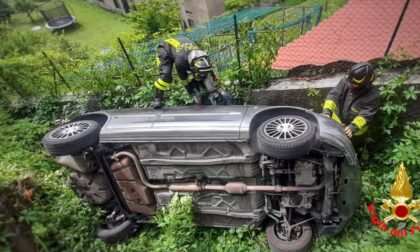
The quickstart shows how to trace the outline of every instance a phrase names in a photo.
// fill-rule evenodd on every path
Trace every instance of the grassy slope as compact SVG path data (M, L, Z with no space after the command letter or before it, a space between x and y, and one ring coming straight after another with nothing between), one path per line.
M66 4L72 14L76 16L78 25L64 34L65 38L72 42L76 42L90 49L97 51L109 47L115 42L118 35L122 33L132 33L134 30L128 21L124 16L107 11L97 6L93 5L81 0L65 0ZM26 15L19 15L13 16L11 25L18 30L30 30L35 25L41 25L43 28L44 22L39 14L35 12L34 16L38 22L32 25Z
M89 47L99 49L108 47L113 43L115 43L118 34L128 32L126 33L134 32L134 30L128 22L126 18L120 15L106 11L89 3L78 0L66 0L70 8L70 10L74 12L80 25L77 31L67 34L69 41L75 41L82 42Z

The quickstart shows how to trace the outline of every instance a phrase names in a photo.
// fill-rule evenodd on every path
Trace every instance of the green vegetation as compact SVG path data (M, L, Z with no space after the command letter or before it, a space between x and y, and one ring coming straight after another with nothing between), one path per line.
M179 2L174 0L148 0L143 2L137 8L134 4L134 11L130 12L129 17L136 27L138 33L143 34L148 38L166 33L171 32L177 31L181 20L179 13L180 13Z
M128 33L132 33L135 31L127 18L121 15L109 12L85 1L79 0L65 0L65 3L71 14L76 16L77 23L75 27L64 34L66 40L73 43L80 43L81 45L97 52L104 48L108 48L115 44L117 37ZM42 29L45 30L44 25L44 21L42 17L37 11L32 14L35 23L31 23L26 15L13 15L10 23L14 30L23 32L30 31L34 25L39 25L43 27ZM49 31L42 35L49 39L58 35L50 34Z
M244 8L248 8L253 7L265 2L264 0L228 0L224 3L226 11L236 11L240 10ZM279 2L275 4L278 6L283 6L288 7L298 5L306 1L304 0L284 0L282 1L277 1Z
M34 1L30 0L15 0L14 3L14 9L19 13L25 13L31 21L32 22L36 21L32 18L32 13L36 8L37 7Z
M75 14L79 25L75 30L65 35L70 42L79 43L89 48L92 48L98 50L111 47L112 44L116 43L116 38L122 34L127 33L132 33L134 30L132 26L124 16L106 11L85 1L77 0L66 0L65 3L69 6L69 10Z
M224 3L226 11L236 11L240 10L244 8L248 8L253 7L255 1L253 0L244 0L246 1L240 0L228 0Z
M13 233L7 225L28 224L39 251L268 251L264 232L248 227L233 229L214 229L197 227L193 220L193 203L190 197L174 196L172 203L154 218L155 224L142 227L142 232L134 237L118 244L109 245L95 238L95 232L104 217L101 209L90 206L78 198L65 184L67 169L60 167L43 151L40 141L56 119L62 119L64 112L68 119L87 110L86 101L93 97L102 96L101 108L149 107L153 93L152 84L156 77L156 68L154 60L146 60L138 55L147 51L137 41L145 39L146 30L135 32L122 16L107 12L80 0L67 0L70 10L76 13L81 26L59 37L48 32L35 33L30 31L29 19L23 14L14 15L11 25L0 25L0 202L6 190L12 190L17 201L13 205L13 215L0 217L0 251L10 251L8 240ZM367 205L373 202L379 203L384 198L388 198L390 187L395 178L395 168L403 161L406 165L415 196L420 194L420 154L420 121L405 123L401 118L409 101L417 98L417 91L404 84L410 74L419 70L414 68L398 76L381 89L382 103L379 137L373 135L361 160L363 171L363 197L356 215L344 232L333 238L321 238L316 240L314 251L402 251L418 249L420 238L418 234L402 238L396 238L380 231L370 223ZM280 43L288 43L299 36L299 27L286 32L283 38L277 31L256 34L255 44L248 41L250 24L244 24L240 26L242 68L238 69L236 60L229 61L225 70L219 73L221 85L245 103L248 91L265 85L269 79L278 74L270 69L271 61L276 54ZM127 31L122 36L137 69L135 73L141 76L142 86L138 87L134 74L121 54L120 48L114 43L119 31ZM189 104L191 100L184 88L176 80L167 98L167 106ZM232 36L220 36L198 41L203 48L214 51L233 41ZM41 52L45 52L61 72L69 87L59 78ZM77 100L63 107L59 102L61 96L73 93ZM90 53L84 46L97 50L110 46L114 49L104 56ZM177 27L173 24L164 28L155 38L165 38ZM330 1L327 15L341 6L345 1ZM265 17L265 24L278 19L278 13ZM388 61L380 64L382 72L386 72L392 63ZM148 24L152 11L143 20L133 19ZM315 4L316 0L309 0L297 6ZM309 90L309 95L315 97L319 95L315 90ZM284 4L296 4L303 1L285 1ZM148 31L156 31L151 24ZM27 180L28 186L19 186ZM33 189L33 195L28 195L29 189ZM39 16L34 15L34 20L39 20ZM399 225L413 225L407 222Z

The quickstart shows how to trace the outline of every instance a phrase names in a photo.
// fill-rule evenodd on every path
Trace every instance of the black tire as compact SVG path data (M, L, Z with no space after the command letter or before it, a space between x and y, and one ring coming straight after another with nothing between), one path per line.
M78 196L86 201L91 204L98 205L103 205L109 202L113 198L113 194L109 187L105 177L103 174L95 172L93 173L84 173L73 171L71 171L67 179L67 184Z
M259 127L257 133L257 143L261 153L265 154L272 157L284 159L292 159L309 153L316 139L316 130L312 123L307 119L300 116L288 115L284 115L269 119L261 125ZM289 127L286 130L285 127Z
M313 233L310 224L307 222L301 225L302 232L300 236L295 239L292 239L288 241L280 238L277 232L275 223L271 222L266 229L266 233L268 244L272 252L301 252L308 251L312 244L312 237Z
M119 241L123 240L131 236L136 233L139 229L139 226L133 221L129 219L123 222L115 227L110 229L102 228L98 229L97 232L97 237L102 240L108 243L115 243Z
M53 156L76 155L81 154L83 150L97 145L99 141L99 135L101 127L97 122L88 120L84 120L82 121L78 121L66 124L58 127L46 134L42 140L43 145L46 150L49 154Z
M229 93L221 89L219 89L219 95L217 103L219 105L232 105L234 104L234 100L232 95Z

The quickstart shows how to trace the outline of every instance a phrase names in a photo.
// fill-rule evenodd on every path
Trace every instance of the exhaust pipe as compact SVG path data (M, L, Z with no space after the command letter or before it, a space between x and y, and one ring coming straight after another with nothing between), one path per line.
M221 191L225 192L229 194L237 194L242 195L252 191L255 192L264 192L277 193L286 192L309 191L316 191L322 189L325 185L322 183L318 185L309 187L295 186L283 186L275 185L277 186L261 185L248 185L242 182L229 182L224 185L201 184L191 183L182 183L160 184L154 184L150 183L147 179L144 171L137 157L133 153L125 151L123 151L112 156L117 159L123 156L127 156L133 161L140 178L141 182L146 186L153 189L168 189L172 191L183 192L217 191Z

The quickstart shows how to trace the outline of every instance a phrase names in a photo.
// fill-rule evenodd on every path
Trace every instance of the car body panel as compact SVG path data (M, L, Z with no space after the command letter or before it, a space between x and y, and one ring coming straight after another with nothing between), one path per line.
M286 106L250 106L199 106L164 108L159 110L151 109L126 109L102 111L82 116L79 120L96 114L107 115L107 121L103 126L100 135L100 143L130 143L153 142L210 142L227 141L252 142L254 127L258 126L260 122L254 123L260 115L265 114L268 118L284 114L297 114L311 119L318 129L318 136L321 142L336 147L343 152L351 166L357 165L357 158L354 152L351 142L346 136L340 125L331 119L302 108ZM264 120L265 116L260 116Z
M101 143L113 143L122 142L126 143L145 142L178 141L226 141L231 140L235 141L246 140L240 138L239 130L244 116L248 107L240 106L207 106L199 107L194 107L166 108L159 110L137 109L105 111L104 113L108 116L108 120L102 129L100 137Z

